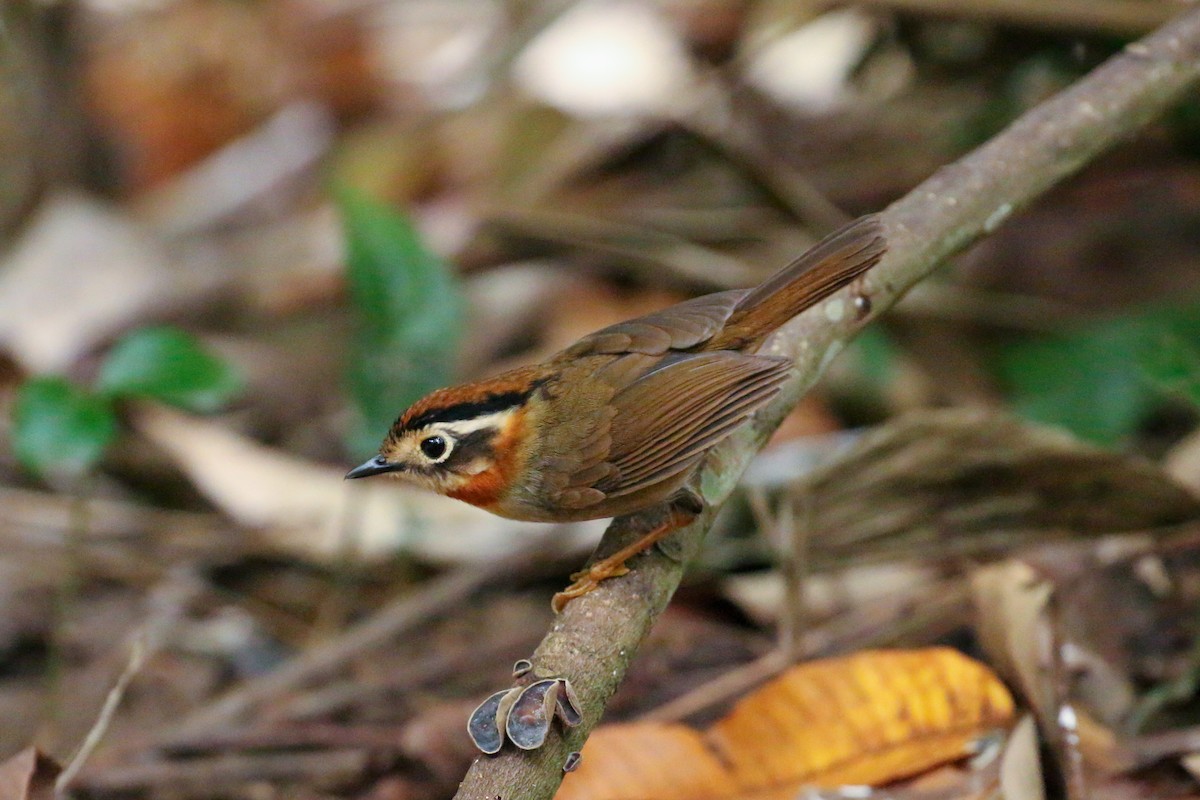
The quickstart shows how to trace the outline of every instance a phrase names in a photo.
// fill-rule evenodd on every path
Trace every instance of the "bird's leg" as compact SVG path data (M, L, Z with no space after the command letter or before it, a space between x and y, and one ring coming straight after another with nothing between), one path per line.
M596 562L587 568L570 576L574 583L552 597L552 607L555 613L561 613L569 601L588 593L598 587L601 581L626 574L630 571L624 563L630 558L648 549L675 531L691 523L703 509L703 500L693 489L684 489L669 502L667 518L635 541L611 555Z

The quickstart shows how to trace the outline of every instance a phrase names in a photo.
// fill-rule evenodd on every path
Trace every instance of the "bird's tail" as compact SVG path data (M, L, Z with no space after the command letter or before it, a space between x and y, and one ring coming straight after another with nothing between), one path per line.
M828 236L780 271L752 290L735 307L722 330L705 349L744 349L762 341L775 330L803 311L827 298L867 271L880 260L886 249L882 225L875 214L860 218Z

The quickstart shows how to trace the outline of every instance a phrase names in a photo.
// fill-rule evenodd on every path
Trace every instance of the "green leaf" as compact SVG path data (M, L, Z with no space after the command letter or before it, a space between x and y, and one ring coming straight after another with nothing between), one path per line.
M110 396L127 396L154 399L193 411L208 412L217 410L242 389L242 381L229 365L206 351L195 338L180 330L168 327L153 327L133 331L118 342L107 355L101 367L98 379L98 389Z
M1066 333L1045 337L1021 339L1003 344L995 352L994 371L1008 390L1016 411L1035 421L1063 426L1085 439L1110 445L1133 433L1161 398L1164 381L1155 379L1156 369L1160 377L1173 376L1178 380L1180 365L1164 362L1164 342L1174 340L1185 342L1200 341L1200 307L1153 308L1125 316L1095 322Z
M13 429L14 454L25 467L40 475L78 476L91 469L117 434L117 420L109 400L72 385L65 378L51 376L31 379L19 388L14 406Z
M348 378L358 420L348 436L348 446L356 452L373 452L397 415L417 398L451 381L463 320L463 299L448 267L424 246L413 226L403 215L357 192L343 190L337 193L345 230L349 289L357 324Z
M1184 398L1195 406L1200 407L1200 347L1195 339L1187 339L1175 333L1167 333L1144 361L1143 366L1150 380L1164 391Z

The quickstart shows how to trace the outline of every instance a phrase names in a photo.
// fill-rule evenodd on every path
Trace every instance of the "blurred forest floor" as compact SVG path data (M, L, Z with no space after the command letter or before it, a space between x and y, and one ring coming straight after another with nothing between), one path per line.
M370 455L396 412L431 387L545 356L593 329L708 291L754 284L852 216L881 208L1184 7L1168 0L960 0L871 0L853 8L777 0L488 2L484 0L10 0L0 8L0 758L0 800L39 795L54 769L28 746L71 768L70 792L84 798L450 798L474 754L464 721L553 624L547 600L585 558L603 523L542 530L400 487L343 483L344 471ZM952 646L989 666L1017 699L999 722L984 703L969 748L992 758L917 759L874 772L888 797L1200 797L1200 269L1200 100L1193 100L1020 213L908 297L841 355L756 461L615 699L605 720L680 722L736 739L732 704L793 661L892 647ZM692 800L769 795L711 786ZM576 787L570 797L639 797ZM648 754L665 741L638 729Z

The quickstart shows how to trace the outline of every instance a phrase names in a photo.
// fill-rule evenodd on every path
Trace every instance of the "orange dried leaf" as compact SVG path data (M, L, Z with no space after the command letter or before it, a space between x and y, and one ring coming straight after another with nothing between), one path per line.
M681 724L644 722L601 726L589 738L582 752L583 757L578 769L566 775L555 800L694 800L705 797L730 797L737 793L738 788L724 766L709 748L700 732Z
M726 717L712 726L706 736L745 788L793 781L822 785L876 784L911 775L969 754L973 742L985 731L1010 724L1014 707L1008 691L986 667L947 647L907 651L872 651L799 665L740 701Z
M601 726L588 741L579 770L566 776L556 800L782 800L793 797L800 786L878 785L920 773L971 754L978 739L991 730L1011 725L1014 703L1004 686L986 667L949 648L908 651L871 651L796 666L740 701L727 716L702 733L682 725L643 723Z

